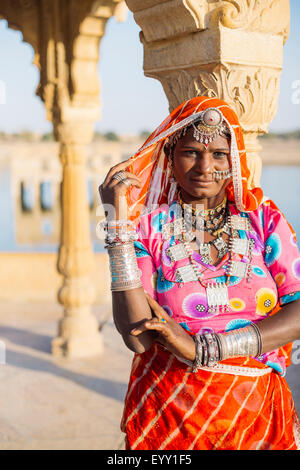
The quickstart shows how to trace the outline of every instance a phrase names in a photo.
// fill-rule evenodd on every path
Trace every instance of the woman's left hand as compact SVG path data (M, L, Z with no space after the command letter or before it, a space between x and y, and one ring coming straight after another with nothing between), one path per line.
M178 356L193 362L195 359L195 343L191 336L175 321L168 315L165 311L150 295L145 292L146 297L154 316L151 320L146 321L135 329L131 330L132 335L136 336L145 331L152 330L156 330L159 334L157 341L164 345L170 352Z

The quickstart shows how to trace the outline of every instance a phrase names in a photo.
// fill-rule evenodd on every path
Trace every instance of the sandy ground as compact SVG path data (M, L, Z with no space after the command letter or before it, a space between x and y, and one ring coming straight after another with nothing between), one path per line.
M10 302L0 301L1 340L5 342L6 354L6 364L0 364L1 385L0 390L0 449L85 449L89 450L104 449L122 449L124 445L124 436L119 427L129 375L132 354L123 344L110 319L103 328L105 351L103 355L82 360L53 357L50 352L52 338L57 334L57 322L61 315L61 307L55 304ZM101 321L101 311L95 309L95 313Z
M124 436L119 427L130 370L132 354L124 345L110 318L102 330L104 340L105 350L102 356L73 360L51 356L50 347L52 338L56 336L58 321L61 315L61 306L43 302L28 303L0 301L0 338L5 344L6 359L5 364L0 364L0 376L1 380L0 393L0 449L20 449L69 450L124 449ZM287 380L291 387L298 411L300 413L300 365L294 365L289 369ZM96 306L94 312L101 322L102 311ZM300 356L295 348L295 357Z

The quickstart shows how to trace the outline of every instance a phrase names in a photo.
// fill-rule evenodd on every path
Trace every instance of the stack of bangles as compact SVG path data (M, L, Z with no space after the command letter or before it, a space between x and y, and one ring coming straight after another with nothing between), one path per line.
M256 324L252 323L245 327L223 333L216 333L196 334L192 337L195 343L196 353L195 362L185 361L193 368L193 372L197 372L199 368L204 366L209 367L214 367L218 362L229 358L245 356L259 357L262 352L262 341L260 332Z
M105 220L98 224L97 231L102 229L106 232L105 241L105 247L108 251L110 261L111 283L111 291L122 291L137 288L142 286L141 279L141 273L138 267L134 245L134 241L139 237L133 227L133 222L129 220Z

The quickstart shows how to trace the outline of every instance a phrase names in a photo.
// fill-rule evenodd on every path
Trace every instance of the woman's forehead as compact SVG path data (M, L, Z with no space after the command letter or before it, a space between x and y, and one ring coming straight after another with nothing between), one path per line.
M203 143L200 142L196 140L193 134L193 129L191 128L186 131L186 134L180 137L177 143L177 148L182 147L187 145L191 145L200 149L204 146ZM215 137L213 141L208 144L209 149L210 148L219 148L230 149L230 146L229 139L224 136L220 135L219 135Z

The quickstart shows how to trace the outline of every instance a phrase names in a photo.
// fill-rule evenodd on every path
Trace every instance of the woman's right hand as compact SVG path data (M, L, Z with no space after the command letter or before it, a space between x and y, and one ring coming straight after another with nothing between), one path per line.
M103 183L98 187L101 200L106 210L110 208L107 215L108 218L112 218L118 220L127 218L127 210L126 197L125 197L128 187L125 183L112 177L119 171L123 171L125 175L130 181L133 186L141 187L141 179L132 173L124 170L131 163L127 160L112 167L107 174Z

